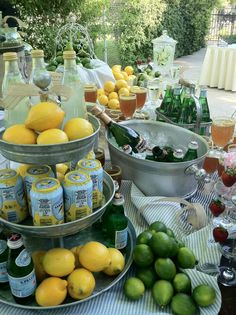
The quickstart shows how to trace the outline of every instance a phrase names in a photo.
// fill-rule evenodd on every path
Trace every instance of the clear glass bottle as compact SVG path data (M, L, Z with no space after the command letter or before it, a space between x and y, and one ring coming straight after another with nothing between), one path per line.
M64 72L62 81L62 85L64 85L71 88L72 94L68 100L62 99L61 104L62 108L66 113L64 121L64 124L69 120L76 117L79 117L87 119L87 113L84 95L84 87L82 83L77 69L76 60L76 54L74 50L70 51L63 51L64 65Z
M126 216L125 217L124 204L124 198L122 194L120 193L115 193L111 206L108 210L104 219L103 220L103 224L108 240L109 245L110 247L114 247L118 249L123 249L127 246L128 234L128 220Z
M2 92L3 98L7 96L8 89L9 89L11 85L13 85L17 83L24 83L24 81L20 72L18 65L17 58L17 54L14 52L8 52L3 54L3 59L5 63L5 71L3 79L2 88ZM5 109L4 114L5 125L6 127L10 126L14 124L23 124L25 121L28 114L29 108L29 99L28 97L24 97L14 108L10 109Z
M202 110L202 122L209 122L211 121L210 117L210 113L208 104L207 95L207 88L205 86L201 86L200 89L199 102L201 106Z
M191 141L188 145L188 149L184 157L184 161L188 161L192 160L197 159L198 155L197 151L198 149L198 145L197 141Z
M23 242L22 236L19 234L14 234L10 236L7 242L9 248L9 252L7 265L7 269L9 281L11 292L16 302L20 304L27 304L33 299L33 295L35 291L36 287L36 279L34 267L32 259L30 255L25 248Z
M10 249L8 249L6 236L4 234L2 230L0 233L0 289L9 289L9 284L7 270L8 251Z

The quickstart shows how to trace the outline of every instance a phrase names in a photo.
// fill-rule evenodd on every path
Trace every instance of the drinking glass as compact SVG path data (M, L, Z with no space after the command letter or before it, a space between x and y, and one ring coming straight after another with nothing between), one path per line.
M94 148L95 158L101 162L103 168L105 164L105 150L103 148L99 147L95 149Z
M172 65L170 68L170 72L169 70L170 76L170 80L172 84L173 87L174 85L179 83L180 75L181 66L177 65Z
M223 243L219 243L219 249L223 256L227 259L228 259L228 265L226 266L221 266L219 267L220 273L218 277L218 281L222 284L226 286L235 285L236 281L235 279L236 275L235 269L234 269L232 265L233 261L236 261L236 240L235 238L233 239L228 239Z
M213 118L212 122L211 131L211 135L213 142L216 147L212 150L212 156L216 157L221 158L223 153L224 153L223 148L228 144L232 137L234 132L235 122L233 118L221 116Z
M120 188L121 184L122 176L122 171L120 167L120 166L113 164L111 164L110 167L106 167L105 170L111 177L114 181L117 181L119 185Z
M97 99L97 87L95 83L86 83L88 84L84 84L84 89L85 101L88 102L92 103L96 103Z
M152 80L151 80L147 82L148 96L148 98L151 104L155 106L157 102L160 97L162 90L162 83L161 79L157 78Z
M139 119L145 118L145 114L142 110L145 104L147 97L147 89L143 87L136 86L132 86L130 91L136 95L136 110L134 116L134 118Z
M132 119L134 113L136 109L136 94L132 93L131 93L128 95L123 94L119 95L120 106L120 110L125 118L126 120L131 119Z

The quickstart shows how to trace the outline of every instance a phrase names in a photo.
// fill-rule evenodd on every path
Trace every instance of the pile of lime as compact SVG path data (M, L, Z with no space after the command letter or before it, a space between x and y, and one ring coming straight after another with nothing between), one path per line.
M146 289L151 289L152 294L154 301L162 308L170 304L172 312L177 315L193 315L198 313L198 307L206 307L211 305L215 302L216 296L215 289L204 283L194 288L188 275L182 271L185 269L194 268L196 264L196 258L193 252L180 241L176 239L174 232L163 223L159 221L155 221L149 227L149 229L144 231L138 235L136 245L133 252L133 259L136 266L136 275L126 280L124 284L123 291L126 297L132 300L136 300L142 297Z
M137 75L137 85L140 86L145 86L147 82L147 81L152 80L161 76L160 72L156 71L155 72L150 64L149 63L146 67L141 70L139 68L139 73Z

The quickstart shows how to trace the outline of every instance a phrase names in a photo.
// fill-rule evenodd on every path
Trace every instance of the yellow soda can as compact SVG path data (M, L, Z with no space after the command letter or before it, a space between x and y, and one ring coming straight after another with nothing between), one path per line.
M26 199L24 191L24 187L22 178L16 170L10 169L2 169L0 172L0 216L4 219L10 222L14 223L18 223L24 220L29 214L27 207Z
M99 160L89 159L81 159L77 164L77 168L78 170L82 170L89 174L92 180L93 184L93 209L100 207L103 199L103 169L101 164Z
M32 213L33 221L34 225L38 226L55 225L64 223L64 207L63 194L63 190L58 180L54 178L48 177L49 178L44 178L37 181L32 184L32 188L30 192L31 203L32 207Z
M65 202L65 218L66 222L70 222L87 216L92 213L92 200L93 184L89 174L80 170L76 170L70 172L65 175L65 179L63 183L64 194Z
M28 205L29 213L32 214L31 207L30 192L33 183L40 179L48 177L54 177L53 173L50 167L46 165L32 165L34 166L30 166L26 171L24 177L24 183L27 197L27 201Z

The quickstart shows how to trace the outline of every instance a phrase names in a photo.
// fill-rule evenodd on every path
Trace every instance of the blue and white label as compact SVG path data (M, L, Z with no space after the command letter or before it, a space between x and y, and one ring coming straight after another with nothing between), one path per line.
M7 266L7 262L5 261L6 262L1 262L0 265L0 283L4 283L8 282Z
M29 254L26 249L23 249L17 257L15 261L16 265L20 267L24 267L29 265L31 262L31 258Z
M33 269L31 273L26 276L18 278L8 275L11 291L13 295L20 298L27 297L33 294L36 288L36 281L35 270Z
M126 227L124 230L116 231L115 234L115 248L120 249L122 249L127 246L128 233L128 229Z

